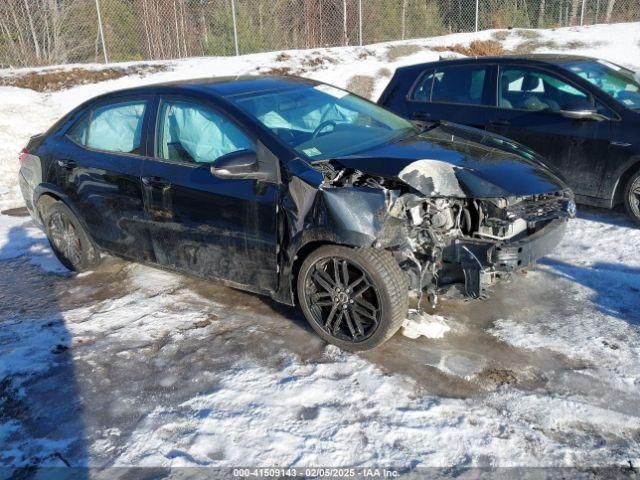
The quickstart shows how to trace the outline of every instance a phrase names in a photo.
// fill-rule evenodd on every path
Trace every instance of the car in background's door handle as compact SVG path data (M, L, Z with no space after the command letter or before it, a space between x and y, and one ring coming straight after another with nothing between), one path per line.
M496 119L494 120L490 120L489 124L496 126L507 126L511 125L511 122L509 120L503 119Z
M412 114L412 118L416 120L424 120L428 121L432 118L430 113L424 112L413 112Z

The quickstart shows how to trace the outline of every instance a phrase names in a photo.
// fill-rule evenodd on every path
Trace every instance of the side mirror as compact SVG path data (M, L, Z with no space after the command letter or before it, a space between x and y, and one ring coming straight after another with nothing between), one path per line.
M593 105L586 101L576 102L568 104L558 112L565 117L577 120L595 120L600 121L606 118L597 112Z
M265 175L258 171L259 164L256 152L249 150L241 150L220 156L216 159L210 170L213 175L220 178L233 178L237 179L248 178L261 178Z

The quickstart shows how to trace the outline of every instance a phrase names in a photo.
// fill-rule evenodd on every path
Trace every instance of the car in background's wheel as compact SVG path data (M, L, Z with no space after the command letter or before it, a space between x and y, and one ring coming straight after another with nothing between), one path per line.
M640 224L640 170L630 177L625 189L624 198L625 205L628 212L632 219L638 224Z

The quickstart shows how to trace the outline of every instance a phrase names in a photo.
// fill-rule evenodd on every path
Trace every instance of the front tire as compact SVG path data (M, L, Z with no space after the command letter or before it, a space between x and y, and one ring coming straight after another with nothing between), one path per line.
M389 252L371 248L351 248L340 246L328 245L319 248L310 254L302 264L298 277L297 290L300 306L307 320L315 331L325 340L341 348L353 351L368 350L379 346L395 334L406 317L408 308L408 283L407 278Z
M638 171L630 178L625 189L624 196L625 206L629 215L636 223L640 225L640 171Z
M43 216L45 231L54 253L60 262L69 270L79 272L92 268L100 262L100 255L90 238L71 210L63 202L57 201L46 206Z

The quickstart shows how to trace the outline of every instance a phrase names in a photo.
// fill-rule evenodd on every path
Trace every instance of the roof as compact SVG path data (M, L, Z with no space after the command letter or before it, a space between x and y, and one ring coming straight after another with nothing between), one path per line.
M230 96L293 88L303 86L316 86L318 82L306 78L291 76L285 76L265 75L263 76L231 76L191 79L167 82L160 83L130 88L118 91L118 93L146 93L155 92L157 89L165 87L174 88L183 88L187 90L196 90L202 92L208 92L223 96Z
M451 59L444 59L437 61L423 63L419 66L449 64L453 65L458 64L464 64L481 62L484 63L501 63L505 61L520 61L541 64L547 64L558 65L570 62L584 60L592 60L592 58L583 56L562 54L508 54L510 55L496 56L470 57ZM418 65L412 65L410 66L398 68L398 70L409 69Z

